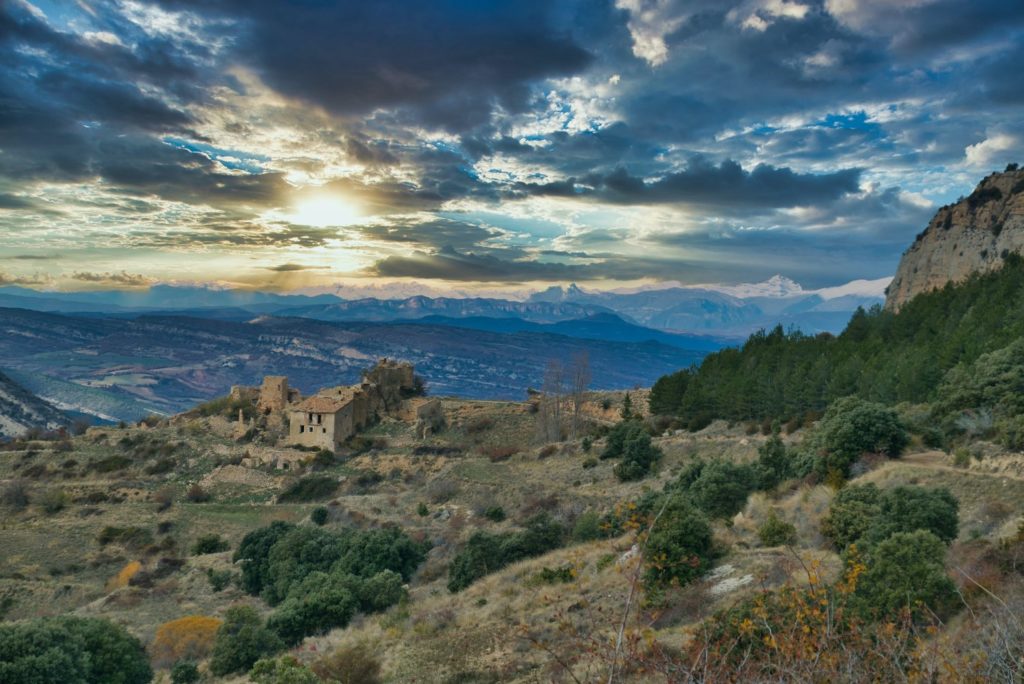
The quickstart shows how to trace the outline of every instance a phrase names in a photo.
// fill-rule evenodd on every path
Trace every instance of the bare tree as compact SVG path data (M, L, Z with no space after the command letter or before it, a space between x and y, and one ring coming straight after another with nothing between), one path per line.
M565 370L560 360L556 359L550 359L544 373L543 395L540 403L539 422L539 431L541 439L548 442L561 440L563 395L565 391Z
M592 379L588 352L584 350L574 355L569 368L569 377L572 409L571 426L571 436L574 440L578 436L584 396Z

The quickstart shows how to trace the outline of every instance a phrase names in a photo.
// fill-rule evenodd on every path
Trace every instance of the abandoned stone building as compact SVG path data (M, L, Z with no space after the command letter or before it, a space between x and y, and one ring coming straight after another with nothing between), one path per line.
M385 416L405 419L411 408L418 434L428 434L443 427L444 419L440 403L435 400L418 400L415 407L407 405L407 399L416 393L417 381L412 364L383 359L366 373L358 385L324 388L311 397L302 398L297 390L290 388L286 376L266 376L260 388L232 387L232 397L249 397L256 403L258 410L270 419L283 420L286 413L288 422L286 444L334 450L365 427ZM247 426L240 415L236 432L243 434Z
M288 443L333 450L366 426L368 402L362 388L345 388L345 392L333 392L327 395L316 395L308 398L290 408Z

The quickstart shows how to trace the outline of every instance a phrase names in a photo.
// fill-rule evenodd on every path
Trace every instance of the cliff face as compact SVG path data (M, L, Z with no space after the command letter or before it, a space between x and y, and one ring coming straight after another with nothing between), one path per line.
M1005 254L1012 252L1024 253L1024 171L1009 167L1005 172L992 174L983 180L969 197L940 209L924 231L903 255L894 278L887 291L886 307L895 311L919 293L943 287L946 283L962 281L973 273L991 271L1001 267Z

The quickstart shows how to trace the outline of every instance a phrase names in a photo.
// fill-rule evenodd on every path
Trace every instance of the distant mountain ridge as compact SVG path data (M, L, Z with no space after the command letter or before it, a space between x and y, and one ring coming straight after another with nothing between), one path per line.
M896 311L918 294L943 287L948 283L960 283L975 273L982 273L999 269L1008 253L1024 253L1024 171L1011 164L1004 172L991 174L980 182L971 195L953 204L940 208L926 228L903 255L887 294L886 307Z
M0 287L0 306L64 313L135 316L144 313L163 313L226 320L245 320L258 315L290 316L330 321L408 321L438 316L448 319L485 318L519 319L529 323L548 324L585 319L601 314L613 314L627 323L668 332L740 337L760 328L771 328L778 324L800 328L809 333L839 331L858 307L880 304L885 281L856 281L831 288L808 290L779 274L760 284L650 287L631 291L587 291L574 284L565 287L555 286L533 294L524 300L495 297L436 297L421 295L392 299L369 297L347 300L333 294L284 294L187 286L158 285L139 291L49 292L17 287Z

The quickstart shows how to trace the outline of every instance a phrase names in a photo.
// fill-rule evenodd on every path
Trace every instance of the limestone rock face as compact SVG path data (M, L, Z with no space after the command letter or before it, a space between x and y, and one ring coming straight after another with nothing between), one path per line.
M1007 253L1024 253L1024 171L1010 166L1005 172L992 174L983 180L970 196L954 204L940 208L923 233L919 234L913 245L903 254L894 278L887 291L886 308L896 310L919 293L943 287L950 282L961 282L974 273L996 270L1001 267Z

